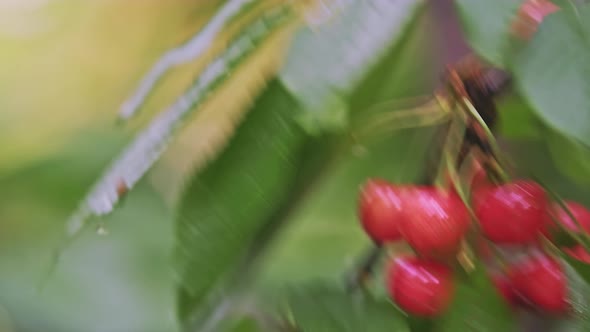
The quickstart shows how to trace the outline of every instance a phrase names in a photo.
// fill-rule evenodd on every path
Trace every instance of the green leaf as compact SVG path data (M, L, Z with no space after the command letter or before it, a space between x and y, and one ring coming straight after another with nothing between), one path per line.
M499 100L497 105L498 107L498 112L502 115L499 119L499 132L502 138L515 139L528 139L541 137L542 133L542 122L539 120L534 111L525 101L521 96L513 94Z
M458 331L467 332L471 331L476 332L516 331L516 323L515 319L488 276L483 266L479 266L476 270L462 280L457 280L456 291L453 302L447 313L436 323L437 327L436 331L447 332L454 332Z
M527 45L515 59L512 69L518 88L543 121L562 134L576 139L590 147L590 60L590 5L579 6L575 12L566 8L545 18L534 38Z
M255 236L288 202L303 159L302 155L307 137L293 119L292 114L298 107L294 100L279 82L274 81L259 99L243 124L238 130L228 149L190 183L179 209L176 230L177 240L176 251L177 267L180 278L180 316L184 318L202 303L211 290L242 258Z
M295 324L304 332L357 332L361 331L374 332L410 332L404 315L388 302L379 302L373 299L356 297L347 294L342 290L332 286L317 283L298 287L292 291L288 301L290 312Z
M548 148L555 162L555 164L564 175L576 182L582 184L590 184L590 148L551 129L547 129L544 136L548 146Z
M510 49L510 31L511 25L516 16L517 11L522 1L520 0L498 0L494 1L482 0L455 0L457 6L460 18L467 38L472 48L480 55L492 63L500 67L504 67L507 57L507 53Z
M298 119L304 128L311 133L347 128L349 114L348 99L361 81L382 58L401 36L420 4L420 0L355 0L343 6L341 13L335 10L337 16L327 24L315 30L305 29L296 35L285 65L279 76L282 81L303 105L303 111L299 114Z

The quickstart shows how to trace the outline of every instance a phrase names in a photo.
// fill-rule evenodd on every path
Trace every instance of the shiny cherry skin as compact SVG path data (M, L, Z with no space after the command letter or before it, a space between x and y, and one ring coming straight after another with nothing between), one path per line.
M533 306L550 313L565 313L568 309L567 294L568 290L567 283L567 278L561 265L557 260L545 254L535 254L524 261L520 262L512 267L510 275L514 288L519 295L530 302Z
M388 268L387 285L392 300L403 310L409 314L422 317L434 317L446 310L450 304L454 291L454 284L452 272L448 267L435 261L413 257L396 258Z
M366 182L361 190L358 209L360 220L365 231L373 241L379 244L400 240L401 236L398 225L401 217L402 207L402 202L399 194L400 188L384 180L378 179L373 179Z
M469 227L470 219L467 209L459 197L452 192L448 192L432 187L414 187L404 191L404 217L400 219L399 225L402 236L417 253L422 256L439 258L454 254L459 247L462 239Z
M475 213L480 223L482 232L490 241L500 244L523 244L535 241L540 231L545 227L547 218L547 208L548 202L545 191L535 182L522 180L495 186L482 188L474 193L473 205Z

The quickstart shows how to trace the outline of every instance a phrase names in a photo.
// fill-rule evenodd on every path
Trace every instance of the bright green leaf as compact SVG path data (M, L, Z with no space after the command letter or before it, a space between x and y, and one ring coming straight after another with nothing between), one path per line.
M493 1L485 0L455 0L464 29L467 38L470 44L478 54L494 64L504 67L507 56L510 46L510 31L511 25L516 16L517 11L522 1L520 0L497 0Z
M299 116L299 121L308 132L315 133L346 128L349 114L348 98L361 81L395 43L401 36L420 4L420 0L356 0L342 8L342 13L337 12L332 20L314 30L310 28L303 30L296 36L285 66L280 74L280 78L288 89L292 92L303 105L303 111Z
M354 297L335 287L322 284L311 284L305 286L301 286L293 290L288 302L290 313L296 325L304 332L357 332L361 331L374 332L409 332L405 316L392 305L386 302L379 302L368 298Z
M519 88L521 92L542 119L550 126L564 135L572 137L590 147L590 60L590 5L579 6L575 13L565 9L546 17L535 36L516 58L512 69Z
M437 327L436 331L447 332L479 332L516 331L516 321L508 307L495 288L483 267L479 267L463 280L457 280L456 291L453 302L447 313L436 323Z
M178 212L176 258L178 262L177 267L180 277L180 316L185 317L195 309L218 283L243 257L255 236L287 203L302 162L302 153L307 137L293 119L292 114L297 108L296 103L280 83L274 81L260 98L236 134L227 150L190 183Z

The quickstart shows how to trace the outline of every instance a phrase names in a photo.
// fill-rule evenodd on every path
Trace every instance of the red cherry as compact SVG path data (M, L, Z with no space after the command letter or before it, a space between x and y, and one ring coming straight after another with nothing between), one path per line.
M532 181L518 181L501 185L482 188L475 193L473 202L475 212L479 220L483 234L493 242L503 244L522 244L534 241L546 223L547 200L546 195L542 187Z
M515 290L524 298L540 309L554 313L562 313L568 309L567 296L567 278L559 262L553 258L544 254L538 254L514 266L510 274Z
M573 258L585 263L590 264L590 254L582 245L578 245L571 248L563 248L563 251L569 255Z
M565 204L575 218L582 227L585 232L590 232L590 211L586 209L583 205L572 201L566 201ZM560 205L555 203L552 207L552 211L554 211L556 219L564 226L570 230L580 232L578 225Z
M400 308L409 314L426 317L432 317L437 315L444 311L449 305L454 291L454 284L451 270L446 266L430 260L421 259L414 257L397 258L389 267L387 279L387 285L392 299Z
M359 203L359 214L362 225L366 233L377 243L381 243L400 240L401 236L398 225L402 210L400 197L398 192L398 188L386 181L378 179L374 179L366 182L361 191Z
M445 192L432 187L415 187L407 189L404 193L404 216L400 220L399 228L404 238L413 248L420 255L431 257L441 257L454 253L458 248L463 237L469 226L469 217L466 207L456 194Z
M492 282L504 300L509 304L515 306L520 303L519 298L514 289L514 287L510 278L504 274L496 273L491 276Z

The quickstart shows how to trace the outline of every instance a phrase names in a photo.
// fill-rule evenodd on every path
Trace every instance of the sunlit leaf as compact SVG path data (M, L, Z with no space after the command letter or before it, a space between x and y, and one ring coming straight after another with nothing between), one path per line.
M494 1L480 0L454 0L457 6L467 39L476 52L484 58L493 63L501 67L505 65L510 42L510 29L522 0L498 0Z
M512 69L518 87L523 95L541 118L551 127L558 131L563 135L572 137L590 147L590 62L586 59L590 59L590 5L585 5L571 9L566 8L545 18L534 38L527 45L515 60Z
M285 85L303 105L303 110L297 118L307 131L313 133L343 128L347 125L349 113L348 104L350 95L360 82L385 55L387 51L400 37L422 2L418 0L357 0L350 2L326 24L319 26L316 30L308 29L303 30L296 36L283 71L279 75Z
M188 41L184 44L165 53L153 66L140 83L137 89L129 99L125 101L121 108L121 118L127 119L133 116L143 104L160 79L173 67L188 62L197 58L207 51L214 40L227 23L250 8L248 7L259 0L231 0L224 4L221 8L211 19L206 26Z
M228 50L211 63L182 96L172 105L155 119L151 123L146 129L142 131L105 173L84 200L78 210L71 218L68 223L68 234L72 235L77 234L84 225L88 217L94 215L102 215L110 213L121 197L136 184L161 156L168 146L169 141L192 113L226 80L235 68L257 49L257 47L265 38L290 17L289 12L286 7L281 10L272 12L254 23L229 46Z
M347 294L334 286L318 283L298 287L293 289L288 299L288 307L294 323L301 331L310 332L356 332L360 331L381 332L410 332L405 317L391 304L387 302L379 302L373 299L356 297Z
M516 319L492 283L483 266L478 266L476 270L463 279L457 278L456 291L452 304L448 311L435 323L437 327L436 331L446 332L467 331L478 332L517 331Z

